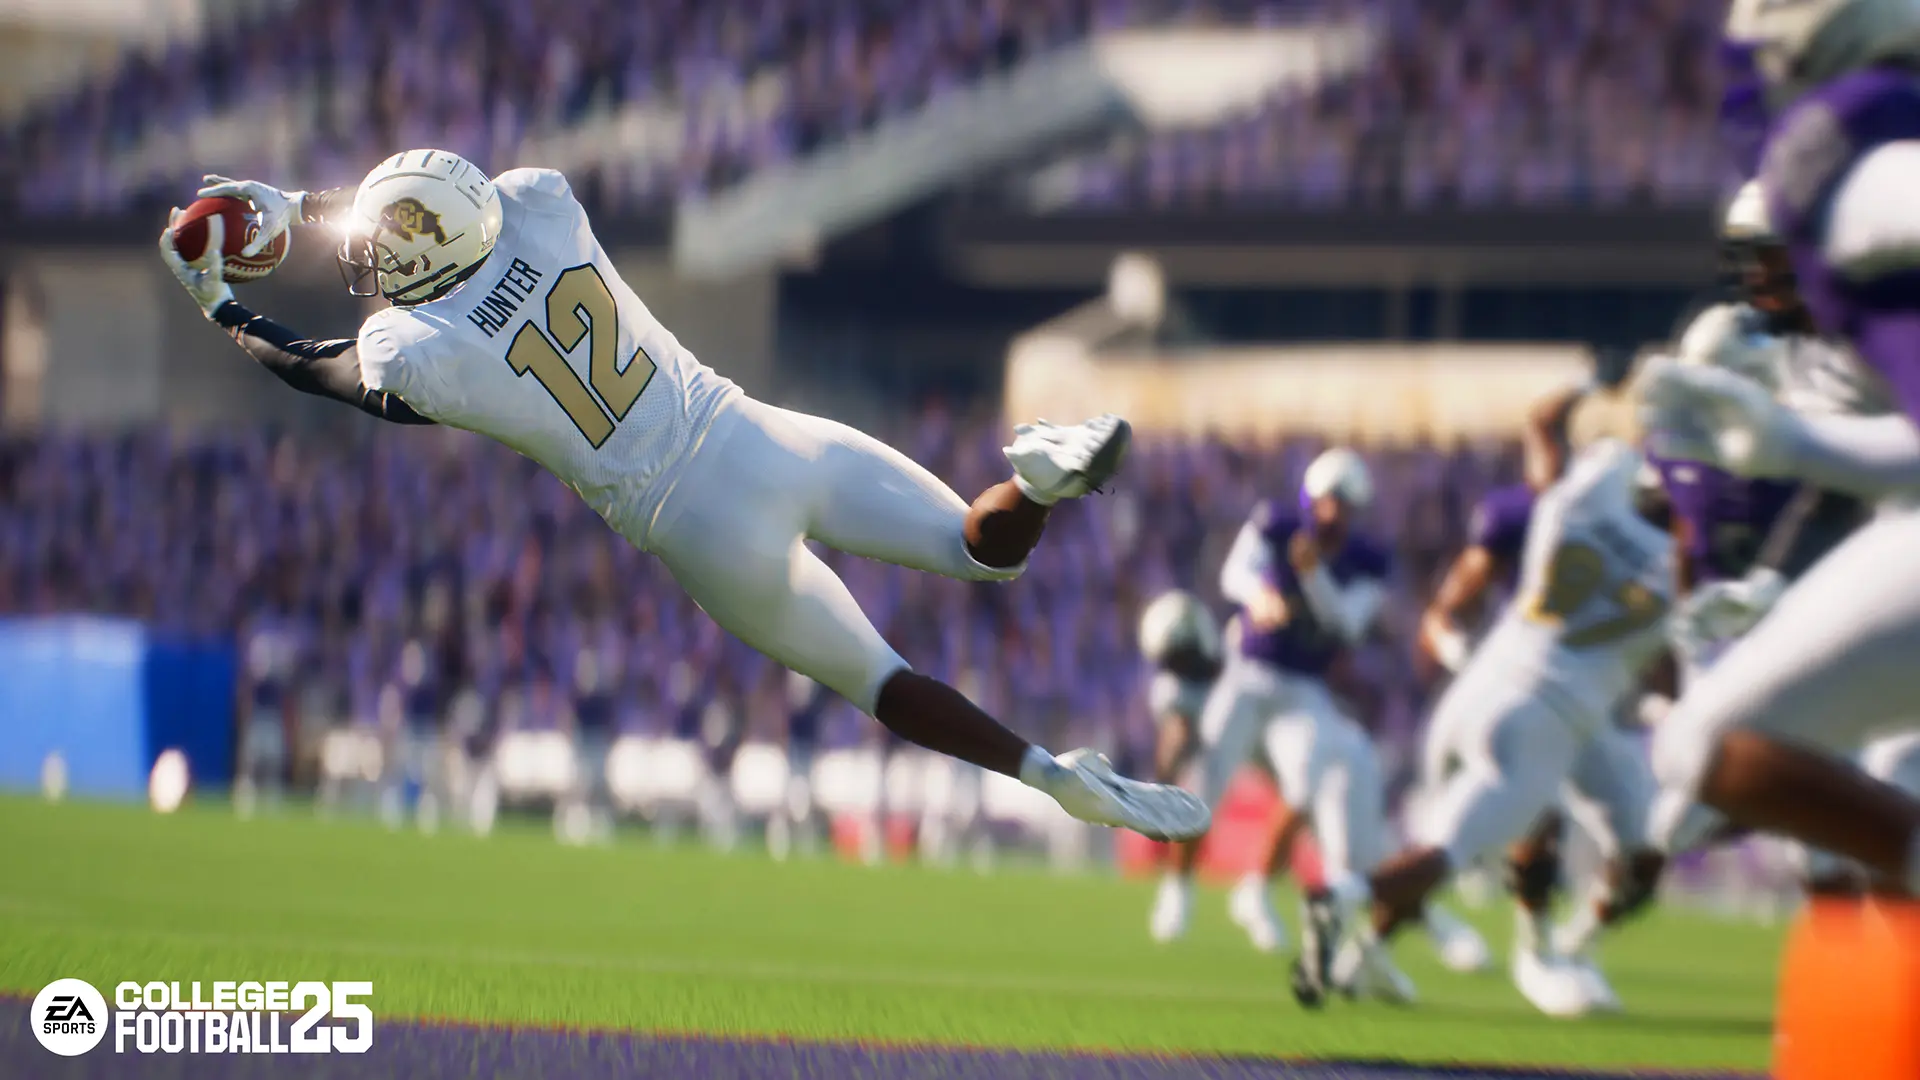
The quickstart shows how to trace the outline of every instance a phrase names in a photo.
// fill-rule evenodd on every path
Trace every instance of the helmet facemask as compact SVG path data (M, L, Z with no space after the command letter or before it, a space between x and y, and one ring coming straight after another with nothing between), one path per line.
M356 220L343 240L338 260L350 293L361 296L378 295L399 306L412 306L438 299L466 280L486 261L487 254L462 267L447 249L462 237L446 235L437 216L415 199L403 198L382 208L378 222Z

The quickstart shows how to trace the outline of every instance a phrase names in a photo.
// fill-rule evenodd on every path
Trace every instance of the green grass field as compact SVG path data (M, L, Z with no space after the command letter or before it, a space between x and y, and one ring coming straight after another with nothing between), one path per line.
M607 848L566 849L532 828L483 839L386 832L369 823L323 823L302 814L243 822L216 805L162 817L131 807L0 798L0 991L29 996L57 976L92 980L373 979L377 1014L732 1034L751 1033L1032 1047L1081 1047L1533 1064L1754 1068L1765 1065L1780 932L1661 911L1611 945L1606 959L1629 1015L1568 1023L1536 1016L1501 975L1466 978L1439 969L1421 940L1404 940L1398 951L1424 994L1417 1010L1338 1003L1321 1016L1301 1012L1286 991L1284 959L1254 955L1226 919L1221 892L1202 894L1192 934L1175 948L1156 947L1145 936L1149 883L1011 870L990 875L907 866L866 868L823 859L776 864L761 854L663 848L638 838ZM1497 949L1507 940L1505 913L1481 918Z

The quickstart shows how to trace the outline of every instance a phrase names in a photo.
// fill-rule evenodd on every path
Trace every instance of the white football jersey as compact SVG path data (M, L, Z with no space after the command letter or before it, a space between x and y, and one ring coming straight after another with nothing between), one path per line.
M1861 415L1883 415L1897 409L1891 390L1881 376L1863 363L1846 347L1812 335L1790 335L1782 338L1783 348L1778 398L1790 408L1809 413Z
M543 465L587 501L618 532L643 549L651 522L680 462L698 442L719 406L738 390L681 346L622 279L593 234L587 215L560 172L517 168L494 179L504 210L500 237L491 255L469 282L446 297L419 306L389 308L367 319L357 343L363 379L370 389L393 392L424 417L496 439Z
M1666 615L1673 595L1673 545L1669 534L1642 517L1634 506L1634 484L1643 458L1626 445L1607 439L1585 450L1562 479L1539 498L1528 532L1516 595L1469 665L1495 669L1481 672L1540 695L1570 720L1586 723L1604 722L1617 702L1636 687L1642 670L1664 648Z

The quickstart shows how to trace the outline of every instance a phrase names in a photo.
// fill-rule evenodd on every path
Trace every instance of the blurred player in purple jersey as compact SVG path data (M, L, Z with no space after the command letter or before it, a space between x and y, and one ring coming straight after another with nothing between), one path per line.
M1328 873L1364 872L1386 854L1383 776L1369 736L1338 706L1327 679L1346 652L1370 633L1386 594L1390 560L1384 548L1357 532L1353 519L1372 502L1373 482L1364 461L1349 449L1333 449L1321 455L1307 468L1298 502L1271 499L1257 505L1226 558L1221 577L1223 594L1239 608L1231 636L1237 638L1201 712L1202 798L1216 805L1232 775L1260 749L1276 775L1281 798L1304 826L1314 829ZM1248 900L1235 899L1234 915L1257 941L1278 949L1281 930L1271 905L1267 876L1241 883ZM1156 899L1155 925L1185 920L1198 844L1185 846Z

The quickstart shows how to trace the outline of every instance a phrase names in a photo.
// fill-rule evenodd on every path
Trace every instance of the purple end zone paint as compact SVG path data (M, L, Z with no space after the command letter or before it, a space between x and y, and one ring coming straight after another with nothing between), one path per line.
M77 1059L59 1058L41 1049L28 1028L28 1001L0 998L0 1075L28 1080L204 1080L465 1080L476 1077L537 1077L546 1080L605 1080L641 1078L724 1078L736 1080L1304 1080L1756 1080L1734 1074L1601 1073L1460 1066L1428 1067L1379 1063L1305 1062L1249 1058L1132 1056L782 1041L766 1038L732 1041L721 1038L377 1021L374 1049L366 1055L114 1055L110 1040Z

